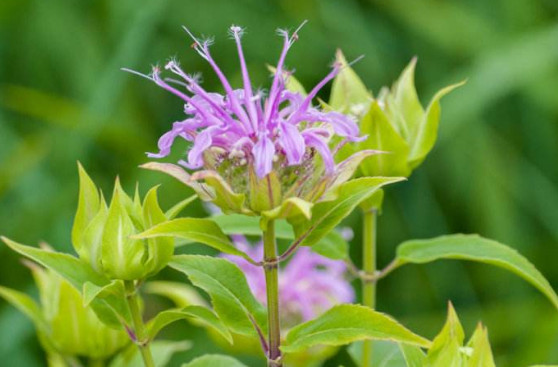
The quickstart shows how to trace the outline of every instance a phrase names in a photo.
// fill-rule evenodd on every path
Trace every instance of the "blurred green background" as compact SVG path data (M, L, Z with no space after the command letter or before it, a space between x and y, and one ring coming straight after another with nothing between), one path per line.
M558 4L557 0L317 0L313 1L211 0L200 1L156 0L1 0L0 5L0 233L30 245L44 239L59 250L71 251L70 230L77 199L77 160L81 161L99 184L107 191L118 174L129 192L138 179L143 190L155 183L163 183L162 202L168 206L189 193L184 187L156 173L143 172L136 167L147 160L143 152L156 150L157 137L182 115L181 101L145 81L119 70L123 66L143 71L176 55L187 72L202 71L207 89L220 88L205 62L193 51L180 25L186 25L196 33L217 36L212 53L234 82L240 81L234 46L225 32L232 23L246 26L245 48L255 84L266 86L269 80L264 64L276 62L281 42L274 32L277 27L296 27L304 18L309 20L287 62L297 69L297 77L308 87L325 75L336 48L342 48L349 59L365 54L365 58L354 67L373 91L390 84L414 55L418 55L417 88L424 104L440 86L468 78L468 84L443 100L440 140L424 165L406 182L389 189L379 232L380 265L391 260L396 245L403 240L457 232L478 233L510 245L525 254L558 289ZM558 363L558 314L536 290L507 272L481 265L448 261L427 266L409 266L397 271L379 286L379 309L390 313L414 330L430 338L442 327L447 300L453 301L469 334L480 319L488 326L498 366L524 366L536 363ZM40 366L45 364L30 322L2 301L0 309L0 364L8 366ZM35 292L30 276L15 254L0 245L0 284ZM193 337L199 348L180 356L175 362L218 347L203 342L204 332L188 328L185 323L168 331L168 338ZM204 215L198 203L190 209L188 215ZM358 228L359 219L356 214L348 220ZM161 276L182 279L169 270ZM358 251L353 251L355 262L359 262ZM356 230L355 243L361 238Z

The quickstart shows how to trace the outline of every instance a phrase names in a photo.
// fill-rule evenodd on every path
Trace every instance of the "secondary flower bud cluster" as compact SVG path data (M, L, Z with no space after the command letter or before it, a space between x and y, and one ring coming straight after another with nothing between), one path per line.
M126 195L117 178L110 205L106 204L105 199L82 167L80 165L80 194L78 207L72 232L72 239L73 245L82 260L86 261L98 272L111 279L134 280L144 279L157 273L165 266L173 255L175 241L171 238L137 239L131 237L155 225L168 219L158 204L156 187L151 189L142 202L137 191L133 199Z

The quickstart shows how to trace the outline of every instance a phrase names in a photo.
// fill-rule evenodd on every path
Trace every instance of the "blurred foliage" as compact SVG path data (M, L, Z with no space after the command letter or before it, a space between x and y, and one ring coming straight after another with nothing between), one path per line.
M387 190L379 234L380 266L392 259L395 245L403 240L457 232L474 232L515 246L558 288L558 108L558 3L554 0L387 0L284 0L274 1L242 0L117 0L82 1L60 0L4 0L0 2L0 233L29 244L44 239L60 250L71 251L70 236L78 189L76 163L79 159L106 191L117 174L128 191L138 179L143 190L161 181L161 204L166 208L189 194L184 187L163 176L136 168L146 160L145 151L154 151L159 135L182 116L180 101L145 81L120 71L123 66L146 72L151 65L176 55L188 72L203 71L207 89L220 88L206 64L192 49L180 26L185 24L196 33L217 36L213 52L225 71L237 84L240 78L233 42L229 41L225 31L231 23L247 26L245 47L254 81L264 86L269 82L265 64L275 62L281 45L273 30L278 27L293 27L309 19L287 63L297 69L297 76L307 87L321 79L339 46L350 60L362 54L367 56L354 67L374 92L391 83L413 56L418 55L417 87L421 96L430 97L439 87L467 78L468 84L443 100L440 138L432 154L410 180ZM524 366L537 363L558 363L558 316L552 306L530 286L503 271L480 265L450 261L427 266L412 266L399 270L379 285L379 310L386 310L421 334L432 337L444 323L446 300L452 299L469 336L480 318L488 328L497 366ZM22 367L43 365L44 358L33 333L32 324L3 302L0 306L0 360ZM30 291L31 278L14 253L0 246L0 284ZM206 352L219 352L219 348L206 341L205 333L184 323L168 330L168 337L193 339L194 347L174 362ZM198 202L187 210L189 215L204 215ZM162 299L152 298L148 308L162 307ZM181 279L174 271L165 270L161 277ZM356 213L347 223L359 228L359 219ZM358 246L353 246L354 259L358 261ZM361 239L357 229L355 243Z

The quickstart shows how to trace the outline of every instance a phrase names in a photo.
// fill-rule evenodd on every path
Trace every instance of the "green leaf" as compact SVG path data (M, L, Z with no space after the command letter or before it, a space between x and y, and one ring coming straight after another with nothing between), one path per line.
M409 163L412 170L423 162L427 155L433 147L436 141L437 137L441 111L440 101L442 97L446 95L455 89L465 84L465 82L461 82L446 87L437 92L435 96L432 99L424 115L420 121L414 132L414 135L411 139L411 148L409 156Z
M374 149L386 152L386 154L377 155L366 158L359 167L363 176L396 176L409 177L411 170L408 164L409 145L401 135L396 131L379 105L375 100L371 105L369 111L362 119L360 123L361 133L368 136L365 141L358 143L358 149Z
M232 214L228 215L218 215L211 218L219 225L225 234L230 235L241 234L241 235L261 237L262 235L259 218L253 216L249 216L237 214ZM328 232L325 237L311 247L313 251L323 256L336 260L344 259L348 257L348 244L336 230ZM292 226L284 220L275 220L275 234L277 239L292 240L295 238Z
M101 286L109 283L109 280L94 271L89 265L70 255L23 245L2 236L0 239L13 250L39 264L54 271L59 274L73 285L79 291L86 282L90 282Z
M235 332L244 335L257 336L251 320L254 320L262 331L267 330L265 309L255 298L252 294L243 273L236 265L225 259L196 255L176 255L169 265L173 268L187 275L191 282L208 293L211 299L215 311L226 325Z
M488 333L486 328L479 323L476 329L467 346L472 349L472 354L467 361L466 367L495 367L495 364L492 353L488 338Z
M231 235L240 234L248 236L255 236L262 237L262 230L260 226L260 219L255 216L250 216L238 214L229 214L227 215L217 215L210 218L216 222L223 232L227 235ZM277 220L275 223L275 234L277 239L294 239L294 235L292 227L284 220Z
M195 288L187 284L183 283L167 281L149 281L143 288L144 292L165 297L172 301L176 306L181 308L194 305L207 307L208 303L198 292Z
M46 332L48 329L47 323L44 319L43 315L39 306L33 299L24 293L4 287L0 286L0 297L5 300L24 314L34 323L36 328L41 331Z
M0 237L11 249L47 268L52 270L68 281L74 288L81 292L84 285L88 282L99 287L103 287L109 284L109 280L96 272L86 263L70 255L26 246L13 241L5 237ZM96 300L91 305L98 317L105 323L111 326L120 327L122 318L128 322L127 314L118 315L117 310L126 309L122 304L124 300L118 300L111 304L106 301Z
M190 306L180 309L167 310L159 313L147 324L147 334L150 340L153 340L162 329L173 322L184 319L193 319L199 321L200 324L214 330L222 336L227 341L232 344L232 337L229 331L217 316L208 308L200 306Z
M197 195L193 195L176 204L171 208L165 212L165 217L169 220L173 219L183 210L190 204L198 198L198 196Z
M326 235L322 239L312 246L312 250L317 253L325 257L335 260L343 260L349 258L349 245L342 235L335 230L333 230Z
M428 363L433 367L461 367L465 357L461 350L464 338L464 332L457 315L451 303L449 303L447 320L442 330L434 339L431 347L428 351L427 356Z
M466 235L458 234L438 237L431 239L406 241L398 247L396 258L398 262L398 266L409 263L421 264L443 259L455 259L475 261L494 265L510 271L526 280L547 296L554 306L558 309L558 296L549 283L539 271L526 259L515 250L495 241L483 238L477 235Z
M282 201L281 205L278 206L270 210L263 211L261 214L260 228L267 228L267 223L271 220L282 219L286 219L295 216L301 216L307 219L310 219L313 203L307 201L296 197L292 197Z
M251 262L254 262L247 254L237 249L227 236L215 222L210 219L188 218L179 218L159 224L138 235L133 237L141 239L163 237L176 237L182 239L190 240L207 245L221 252L233 255L239 256Z
M333 80L329 102L329 105L336 110L345 113L351 113L358 115L361 110L364 111L373 97L360 78L348 64L341 50L338 49L336 53L336 63L341 64L341 70Z
M367 343L371 345L372 351L371 355L372 357L369 365L364 366L362 363L362 354L363 342L355 342L348 347L348 350L352 358L358 366L367 367L375 367L379 366L386 367L400 367L407 366L404 356L400 348L399 344L390 341L374 340ZM411 348L415 348L419 350L421 349L415 346L405 345ZM420 365L416 367L424 367Z
M316 345L329 345L336 346L348 344L356 341L369 339L382 340L388 340L425 347L430 345L429 341L413 333L388 316L363 306L348 304L343 304L332 308L317 318L294 327L288 333L284 344L281 348L285 354L305 350Z
M315 244L327 235L331 231L363 201L369 197L378 189L387 184L397 182L402 180L402 178L384 177L364 177L349 181L340 186L337 192L337 197L335 200L316 203L312 210L312 217L310 221L302 221L295 225L295 231L300 241L300 245L311 246Z
M246 365L231 357L223 355L205 355L200 357L199 357L186 364L183 364L182 367L246 367Z
M191 342L187 341L182 341L178 342L174 341L154 341L150 343L150 347L156 367L165 367L175 353L187 350L191 347ZM144 363L138 349L137 345L132 344L113 359L109 365L109 367L144 367Z

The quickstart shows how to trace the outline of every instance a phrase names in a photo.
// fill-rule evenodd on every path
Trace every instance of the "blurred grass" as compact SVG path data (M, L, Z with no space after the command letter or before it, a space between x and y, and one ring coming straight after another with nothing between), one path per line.
M247 26L245 45L255 84L267 85L266 63L274 63L281 43L273 32L276 27L293 27L305 18L310 20L288 60L306 86L316 82L324 75L336 47L341 47L350 59L364 53L365 59L355 66L373 92L394 80L411 57L418 54L417 86L424 102L442 85L468 77L468 84L443 101L443 116L439 144L421 169L407 182L389 190L380 225L380 262L385 263L391 259L396 244L408 238L433 236L453 232L476 232L516 247L536 264L554 286L558 287L558 116L558 2L551 0L447 0L284 0L269 2L253 0L163 1L147 0L91 1L49 0L3 0L0 4L0 233L31 244L43 239L62 250L70 250L69 235L77 194L76 160L80 160L106 191L118 173L129 191L137 179L143 189L162 181L162 202L168 206L188 193L186 189L169 179L136 168L146 160L143 152L155 149L157 137L182 115L179 101L146 82L119 71L124 66L146 71L151 65L176 55L188 71L202 71L208 89L219 88L216 79L192 49L180 26L185 24L196 33L216 36L214 55L234 82L240 81L233 46L225 32L231 23ZM537 292L507 273L483 266L444 261L430 267L417 266L401 269L379 286L379 306L429 337L433 335L443 322L447 300L451 298L470 332L479 318L488 325L497 358L501 366L524 366L536 363L558 363L558 316ZM0 360L19 366L35 366L43 360L29 323L5 304L0 304ZM31 290L30 278L16 256L0 246L0 283ZM217 351L199 330L193 332L183 325L172 329L167 336L177 338L191 335L200 345ZM194 205L188 214L203 215L201 205ZM180 358L186 358L204 350L195 349ZM356 214L347 223L359 225ZM168 270L163 276L181 278Z

